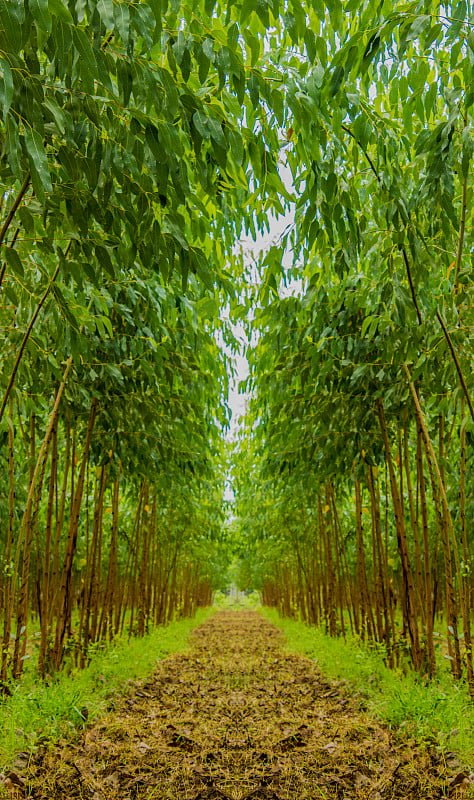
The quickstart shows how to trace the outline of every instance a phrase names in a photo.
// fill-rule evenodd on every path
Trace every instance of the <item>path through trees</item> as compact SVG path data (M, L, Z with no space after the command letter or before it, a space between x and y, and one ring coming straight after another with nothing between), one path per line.
M285 652L280 632L256 612L228 611L216 613L193 633L191 651L164 660L146 682L133 687L125 698L111 703L111 711L96 723L87 724L83 735L54 745L44 744L26 763L19 762L24 787L17 796L45 800L88 797L97 800L126 800L179 798L185 800L355 800L379 799L430 800L448 796L457 797L455 761L446 761L433 744L402 740L366 713L362 699L352 696L343 684L328 682L309 660Z

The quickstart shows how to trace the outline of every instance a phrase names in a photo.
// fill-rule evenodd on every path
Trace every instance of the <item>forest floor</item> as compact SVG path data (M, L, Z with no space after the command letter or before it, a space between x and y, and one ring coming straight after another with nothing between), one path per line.
M12 772L2 780L4 796L40 800L84 798L91 800L283 800L365 800L457 798L474 797L472 784L453 754L443 754L434 742L404 739L366 712L363 700L343 682L329 682L307 658L285 652L281 632L255 611L219 611L193 632L190 650L163 660L146 682L133 684L126 696L116 698L99 720L88 722L80 734L55 743L43 742L32 755L20 754Z

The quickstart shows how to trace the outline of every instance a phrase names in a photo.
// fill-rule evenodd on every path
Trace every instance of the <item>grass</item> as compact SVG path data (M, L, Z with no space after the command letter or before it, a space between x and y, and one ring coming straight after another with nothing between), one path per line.
M260 610L262 606L261 605L260 593L256 591L253 591L249 593L243 593L237 597L230 597L230 594L226 594L220 590L214 593L214 601L213 605L216 610L237 610L241 609L252 610Z
M127 636L123 636L104 648L93 653L90 663L85 669L59 673L49 684L42 681L32 666L25 673L20 682L12 686L12 696L0 701L0 772L11 766L17 753L34 748L38 741L45 738L57 738L62 734L84 724L85 708L89 719L99 714L117 694L125 691L129 682L144 678L151 672L158 661L167 655L186 648L190 631L205 620L213 609L200 609L194 618L177 621L166 627L158 627L144 637L128 640Z
M474 772L474 704L470 697L465 683L456 683L448 671L441 669L433 680L429 681L411 671L393 670L384 665L381 647L366 645L355 637L348 636L345 640L341 637L332 638L317 627L309 626L302 622L280 617L276 610L266 608L262 610L266 617L284 632L288 648L301 653L315 661L323 673L329 678L346 680L365 697L371 711L383 721L421 737L435 737L443 749L455 751L470 770Z

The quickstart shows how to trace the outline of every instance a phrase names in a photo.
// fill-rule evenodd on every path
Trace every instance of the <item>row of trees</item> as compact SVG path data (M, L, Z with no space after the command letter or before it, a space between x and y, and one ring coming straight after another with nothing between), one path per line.
M191 613L197 603L209 602L211 586L222 572L225 556L216 551L223 505L222 432L228 421L226 359L216 343L216 331L232 340L220 318L220 304L234 293L224 257L244 216L250 191L245 171L250 157L260 166L268 146L255 132L248 89L251 65L260 52L253 21L246 35L250 47L236 47L239 26L215 4L80 0L76 4L64 0L6 1L0 4L0 249L0 542L1 682L18 677L37 646L40 672L55 670L72 648L77 662L86 663L90 643L125 629L142 634L149 624L166 621L175 613Z
M2 680L20 675L23 662L37 643L41 672L58 667L72 645L80 662L85 663L89 643L126 629L143 634L151 622L165 622L176 610L186 614L209 595L203 584L212 578L213 540L218 538L224 481L219 469L221 424L216 418L225 382L225 366L216 344L189 290L180 309L180 292L130 280L128 290L136 296L137 307L123 301L125 287L105 284L91 298L107 298L114 323L114 338L101 331L77 332L78 362L67 356L67 342L55 338L53 305L35 329L35 343L16 378L16 389L10 394L4 417L1 520L3 538L3 565L0 588L3 617ZM45 354L66 365L61 379L45 362ZM28 638L31 611L39 617L40 635ZM63 319L65 339L74 326Z
M223 559L215 550L223 504L222 429L226 424L226 363L216 336L233 343L220 309L225 303L240 319L252 305L252 324L258 326L252 378L255 395L235 475L241 524L266 561L266 592L314 620L324 614L334 631L336 609L347 608L354 629L386 641L389 654L406 634L415 665L434 669L431 620L443 597L454 674L470 663L470 570L472 502L472 296L470 184L473 50L470 9L464 0L454 4L352 2L345 10L339 2L234 3L107 0L4 0L0 5L0 172L2 184L0 234L0 400L2 680L20 674L24 658L31 654L31 611L40 615L39 658L41 672L59 666L67 646L85 663L90 642L128 626L142 633L146 625L205 600ZM257 296L249 288L233 243L241 234L269 228L271 216L291 207L295 200L295 225L264 257ZM279 176L284 162L292 178L286 187ZM395 601L402 607L402 630L393 613ZM283 282L293 282L293 297L283 297ZM289 251L293 267L281 270Z
M250 353L252 397L243 438L237 447L237 512L245 545L252 553L253 571L245 558L243 574L261 584L265 601L279 606L284 613L300 612L309 622L324 622L331 634L351 628L357 634L383 643L390 664L407 648L415 668L433 674L438 654L448 656L456 679L465 673L474 691L472 652L474 461L473 356L474 308L471 164L474 54L469 3L395 5L389 2L340 15L335 5L321 21L314 50L308 45L288 88L286 164L297 192L294 227L260 257L260 282L256 292L245 295L258 341ZM336 55L326 57L323 34L327 23L339 44ZM445 616L442 637L437 612Z

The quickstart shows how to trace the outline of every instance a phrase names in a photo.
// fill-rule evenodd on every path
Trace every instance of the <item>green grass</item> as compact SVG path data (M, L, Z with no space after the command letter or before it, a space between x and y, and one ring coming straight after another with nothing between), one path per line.
M257 610L261 609L260 592L254 591L241 597L231 599L229 594L226 594L218 590L214 595L214 601L213 605L215 609L220 610Z
M465 683L456 683L447 670L441 669L433 681L428 681L412 671L393 670L384 665L382 648L366 645L352 636L332 638L316 627L309 626L302 622L280 617L276 610L266 608L262 610L266 617L284 632L288 648L301 653L313 660L328 678L347 680L366 700L371 711L384 721L395 727L403 729L420 737L434 736L443 748L457 752L466 765L474 769L474 704L471 700Z
M213 609L200 609L194 618L177 621L166 627L158 627L143 638L134 638L129 640L126 635L93 654L89 665L84 670L62 671L48 684L43 682L32 667L25 673L20 682L12 686L12 696L0 701L0 772L12 765L15 755L21 751L30 751L41 738L55 738L84 724L81 709L87 708L89 720L104 710L114 696L126 690L129 681L145 678L151 672L158 661L169 654L186 649L190 631L205 620Z

